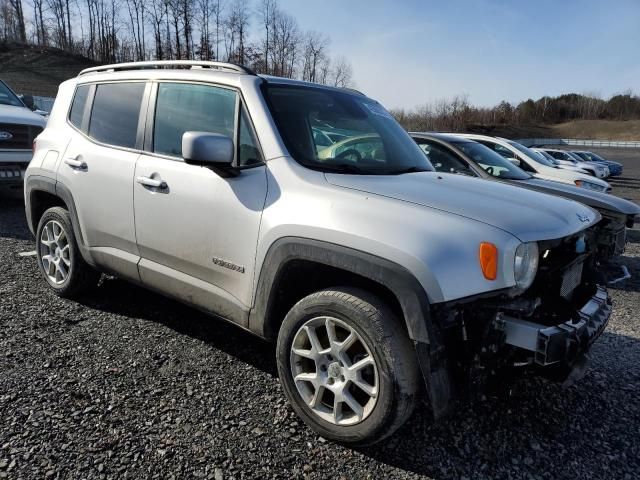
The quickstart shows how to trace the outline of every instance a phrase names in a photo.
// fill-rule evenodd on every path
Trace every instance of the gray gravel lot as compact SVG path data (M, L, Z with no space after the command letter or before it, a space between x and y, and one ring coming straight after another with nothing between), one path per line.
M616 308L608 329L593 348L591 370L580 383L568 389L539 380L521 380L515 396L465 403L444 425L434 426L421 410L394 436L380 446L356 450L323 441L298 421L284 399L276 373L273 346L223 322L117 279L107 278L80 303L60 300L43 287L34 258L17 255L35 247L19 200L0 199L0 478L318 478L463 478L636 479L640 474L640 319L640 235L636 235L623 260L636 277L612 290Z

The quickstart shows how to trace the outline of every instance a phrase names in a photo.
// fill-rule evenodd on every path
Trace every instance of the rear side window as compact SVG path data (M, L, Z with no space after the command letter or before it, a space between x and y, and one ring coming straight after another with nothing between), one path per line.
M199 131L222 134L234 139L237 95L234 91L219 87L203 85L178 83L161 83L158 87L157 99L155 113L153 140L153 151L161 154L182 157L182 135L188 131ZM247 161L254 155L247 153Z
M136 143L138 121L145 87L145 83L115 83L97 85L89 127L89 136L98 141L112 145L130 148L134 148Z
M74 97L69 116L69 120L71 124L80 129L81 129L82 125L82 121L90 86L88 85L82 85L77 88Z

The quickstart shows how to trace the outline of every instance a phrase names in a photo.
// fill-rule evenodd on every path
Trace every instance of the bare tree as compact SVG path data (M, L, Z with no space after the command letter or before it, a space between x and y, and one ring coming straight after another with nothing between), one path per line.
M269 66L269 57L273 42L273 31L275 27L275 20L278 14L277 0L261 0L259 13L265 34L262 44L263 66L257 70L267 74L271 73Z
M245 64L248 44L247 40L249 24L249 12L247 0L235 0L232 6L226 21L227 33L226 40L227 60L241 64Z
M36 43L39 45L47 45L47 32L45 27L44 12L44 0L33 0L33 11Z
M280 11L276 16L274 23L273 34L273 42L271 56L272 74L287 77L293 77L295 64L297 59L298 47L300 39L300 33L297 22L293 17Z
M352 80L353 74L352 67L348 60L344 57L339 57L336 61L335 65L333 69L333 85L337 87L350 87L352 84Z
M24 15L22 4L22 0L8 0L9 4L12 8L14 12L14 16L17 26L18 40L24 43L27 39Z
M165 0L149 0L150 7L146 7L149 11L150 21L153 30L155 53L155 59L164 59L165 51L163 47L163 39L162 41L163 34L162 29L165 17Z
M326 59L329 42L329 38L324 34L314 31L309 31L305 36L303 50L303 58L302 79L317 83L320 75L320 68L322 64Z
M145 36L145 14L146 8L143 0L126 0L127 9L129 14L130 23L135 47L135 56L137 60L144 60L146 55Z

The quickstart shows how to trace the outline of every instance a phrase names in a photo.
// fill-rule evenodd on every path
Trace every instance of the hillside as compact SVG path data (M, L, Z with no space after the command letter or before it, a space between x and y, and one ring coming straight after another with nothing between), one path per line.
M606 140L631 141L635 141L640 140L640 120L619 121L601 120L580 120L551 126L551 130L555 133L552 137Z
M636 141L640 140L640 120L619 121L603 120L580 120L553 125L523 126L499 125L472 125L467 128L470 132L516 139L521 138L567 138L601 140Z
M70 54L58 49L33 46L13 43L7 44L0 43L0 79L4 80L12 89L19 93L50 97L55 97L58 87L61 82L77 75L80 70L97 65L93 61L82 56Z

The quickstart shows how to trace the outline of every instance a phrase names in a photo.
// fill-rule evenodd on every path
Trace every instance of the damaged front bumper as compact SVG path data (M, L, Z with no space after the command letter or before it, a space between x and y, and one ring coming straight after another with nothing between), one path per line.
M499 324L505 335L506 344L529 352L533 364L540 366L547 366L559 364L571 365L585 353L604 330L609 320L612 310L612 303L605 288L599 286L595 293L577 313L577 317L556 325L548 326L538 323L505 315L500 316Z

